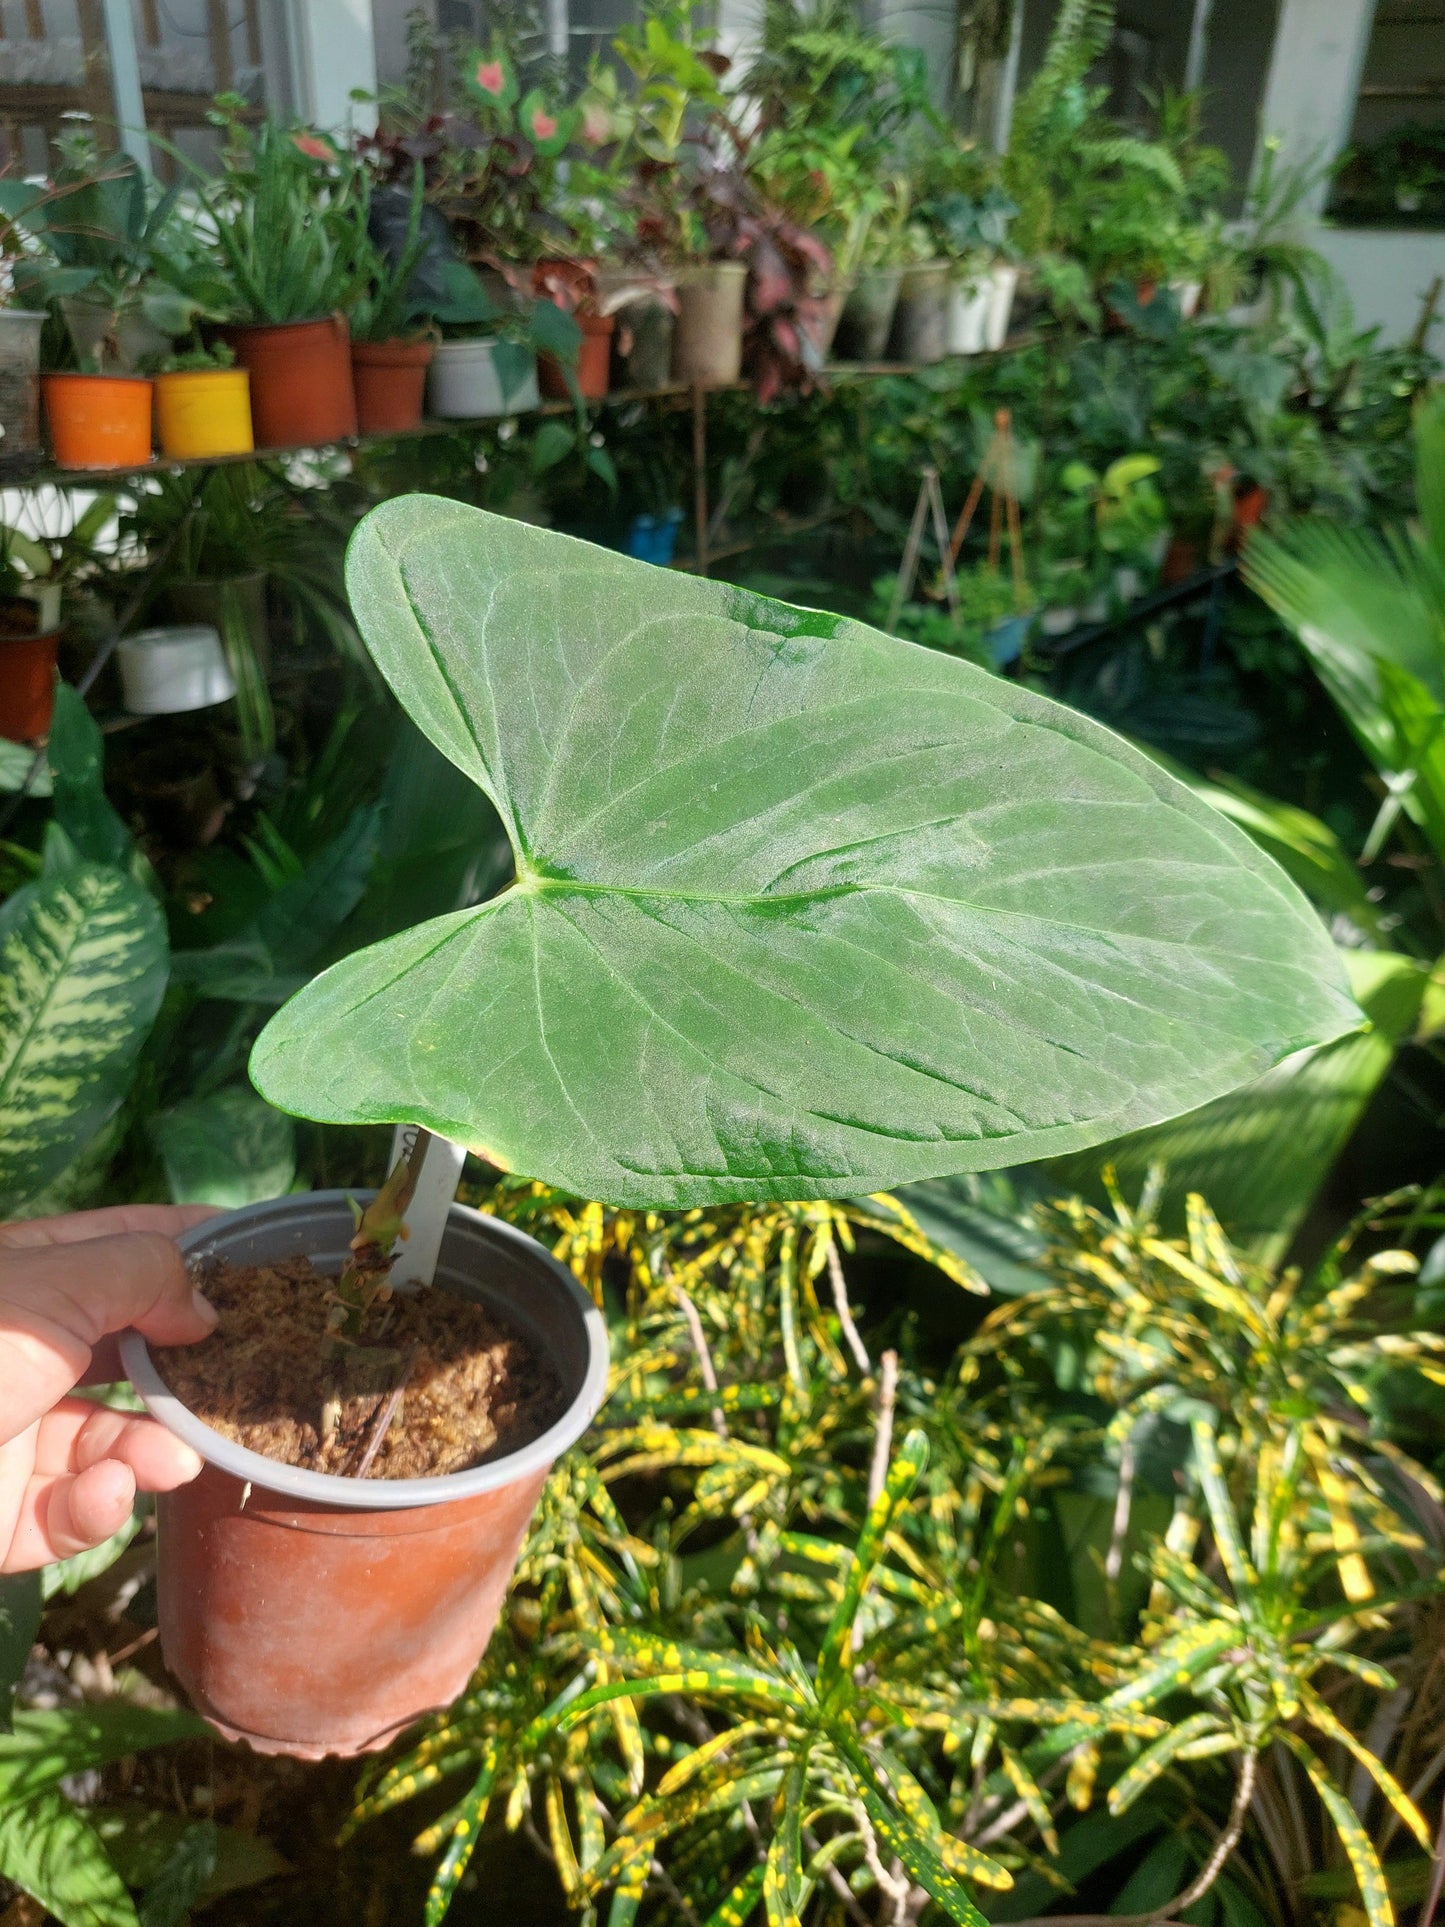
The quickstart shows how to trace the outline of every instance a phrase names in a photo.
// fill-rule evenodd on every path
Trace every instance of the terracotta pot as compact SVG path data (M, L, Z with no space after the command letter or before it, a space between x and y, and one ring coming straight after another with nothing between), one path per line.
M314 446L349 439L357 433L356 404L352 378L349 331L345 316L335 315L298 323L228 326L220 331L251 378L251 405L256 446L262 448Z
M43 378L43 391L53 453L59 466L81 469L123 470L147 467L151 460L152 381L143 378L74 374L50 374Z
M743 319L747 269L742 262L720 261L682 270L675 276L679 308L673 340L673 375L677 381L703 387L728 385L738 381L741 372Z
M606 396L609 385L611 344L616 325L616 317L580 314L575 317L582 332L574 375L579 393L584 400L600 400ZM539 360L539 382L542 395L554 399L567 399L570 393L562 365L552 357L544 355Z
M1244 546L1251 531L1258 526L1268 509L1270 497L1268 491L1256 482L1242 482L1236 485L1233 498L1230 529L1227 546L1231 553L1238 553Z
M58 629L32 635L0 635L0 736L16 741L28 741L44 736L49 730L53 708L59 633Z
M395 433L417 427L422 415L428 369L436 350L432 340L397 340L351 343L351 353L358 431L363 434Z
M552 1463L586 1428L606 1391L607 1343L601 1315L572 1277L540 1244L506 1224L454 1204L443 1241L435 1286L491 1305L545 1354L563 1381L567 1403L561 1417L534 1442L459 1474L411 1481L359 1480L285 1467L233 1443L207 1427L167 1391L137 1333L122 1337L122 1362L152 1414L208 1460L201 1478L159 1500L159 1614L163 1657L198 1709L219 1732L262 1751L312 1759L374 1751L423 1714L448 1704L462 1691L490 1639L530 1519ZM354 1225L346 1192L291 1196L211 1220L178 1241L192 1258L217 1253L243 1265L306 1253L324 1271L339 1271Z

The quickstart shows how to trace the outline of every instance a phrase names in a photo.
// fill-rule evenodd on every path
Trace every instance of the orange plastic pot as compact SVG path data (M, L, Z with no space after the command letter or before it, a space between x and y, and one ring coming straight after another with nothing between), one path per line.
M398 339L381 342L351 342L351 356L358 429L361 434L395 433L413 428L421 421L428 369L434 356L434 345L430 340L411 341Z
M609 387L612 337L616 326L616 316L583 315L575 316L581 331L577 362L574 373L579 393L584 400L600 400L607 395ZM542 356L539 361L539 384L543 395L553 399L567 399L569 392L563 367L552 356Z
M31 636L11 636L0 638L0 736L15 741L30 741L47 734L52 719L59 630Z
M467 1685L496 1623L526 1530L553 1460L579 1437L602 1401L608 1371L605 1329L596 1307L549 1252L513 1227L454 1204L442 1246L435 1287L485 1301L521 1329L559 1372L567 1402L557 1422L531 1444L458 1474L433 1479L364 1481L299 1470L260 1457L211 1430L167 1391L137 1333L121 1339L123 1364L153 1415L199 1450L208 1463L199 1480L159 1500L159 1619L163 1656L194 1705L222 1735L262 1751L312 1759L374 1751L423 1714L449 1704ZM339 1270L353 1229L346 1192L292 1196L207 1222L179 1241L186 1254L254 1265L305 1252L325 1271Z
M58 465L80 469L134 469L150 464L153 382L144 378L66 373L44 375L42 385L52 448Z
M358 431L348 325L344 316L336 314L316 320L294 323L228 327L221 332L250 376L252 417L257 448L313 446L353 438Z

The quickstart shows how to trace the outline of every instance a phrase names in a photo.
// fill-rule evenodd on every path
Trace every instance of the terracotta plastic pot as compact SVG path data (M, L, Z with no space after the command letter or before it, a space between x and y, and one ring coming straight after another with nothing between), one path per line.
M249 376L245 368L218 368L161 374L155 380L155 411L157 432L162 452L172 458L189 459L248 453L254 448Z
M945 260L919 264L905 271L900 286L890 346L893 357L910 365L928 364L943 359L947 351L947 316L951 267Z
M37 452L40 446L40 397L39 360L41 331L47 316L42 312L0 307L0 457Z
M29 741L45 735L49 730L53 709L59 631L54 630L29 636L0 636L0 736L16 741Z
M681 382L704 387L728 385L737 381L741 372L743 319L747 269L744 263L723 261L682 270L675 279L679 308L673 339L673 376Z
M251 379L251 406L256 445L261 448L314 446L349 439L357 433L356 405L352 377L349 331L345 316L338 314L298 323L227 327L221 332Z
M1163 558L1160 572L1161 582L1167 586L1174 586L1186 580L1204 567L1206 556L1204 543L1196 538L1177 534L1171 537Z
M1231 553L1237 553L1243 548L1252 530L1258 526L1267 511L1270 499L1268 491L1257 483L1245 481L1236 485L1232 504L1230 529L1227 546Z
M608 394L612 337L616 327L616 316L576 315L581 334L574 374L579 393L584 400L600 400ZM567 399L569 391L562 366L552 356L542 356L539 363L540 392L551 399Z
M535 1241L505 1223L453 1204L441 1250L435 1286L489 1304L526 1335L559 1373L567 1402L561 1417L531 1444L451 1476L410 1480L359 1480L285 1467L212 1432L167 1390L137 1333L120 1341L124 1366L153 1416L195 1447L208 1463L200 1478L159 1501L159 1630L165 1660L200 1712L227 1738L245 1740L259 1751L313 1759L375 1750L424 1713L450 1703L468 1683L495 1626L525 1532L553 1461L580 1436L603 1400L608 1342L600 1314L566 1269ZM331 1191L288 1197L211 1220L178 1241L192 1258L214 1253L245 1265L306 1253L324 1271L339 1271L354 1229L347 1192Z
M879 267L865 270L858 275L849 293L839 322L836 346L840 358L869 362L880 360L886 350L902 279L902 268Z
M436 350L433 341L396 339L382 342L351 342L351 355L358 429L361 434L384 434L404 431L416 427L422 416L428 370Z
M81 469L134 469L148 466L151 460L152 381L143 378L76 374L51 374L43 377L43 391L52 447L59 466Z

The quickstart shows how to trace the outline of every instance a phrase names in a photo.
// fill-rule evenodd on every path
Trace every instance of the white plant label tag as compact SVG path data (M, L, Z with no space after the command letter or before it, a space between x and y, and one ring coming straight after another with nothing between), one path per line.
M432 1283L449 1209L455 1197L466 1154L464 1146L433 1133L423 1161L414 1196L405 1216L409 1235L399 1241L390 1280L396 1286L426 1286ZM394 1133L389 1169L409 1153L416 1138L417 1126L402 1125Z

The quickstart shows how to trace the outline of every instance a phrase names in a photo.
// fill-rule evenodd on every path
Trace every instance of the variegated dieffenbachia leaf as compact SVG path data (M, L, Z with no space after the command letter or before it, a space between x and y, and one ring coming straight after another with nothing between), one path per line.
M1231 823L1106 728L1001 678L845 619L655 567L453 501L414 496L381 504L352 537L347 577L354 610L377 664L426 736L493 800L514 846L516 881L498 896L362 951L319 976L267 1025L251 1058L257 1088L278 1107L336 1123L412 1120L586 1198L649 1206L856 1195L942 1174L1022 1163L1097 1142L1193 1108L1361 1021L1324 928L1283 872Z
M16 892L0 910L0 1215L22 1215L115 1113L127 1091L134 1063L157 1013L167 978L168 945L162 913L151 896L117 868L80 862L64 835L51 826L43 875Z

